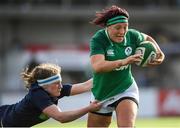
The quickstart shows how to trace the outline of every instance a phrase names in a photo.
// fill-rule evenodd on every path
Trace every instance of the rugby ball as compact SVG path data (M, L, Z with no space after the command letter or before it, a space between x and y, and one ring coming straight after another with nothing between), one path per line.
M137 48L136 47L135 54L141 53L139 54L142 54L142 59L141 61L136 63L136 65L143 67L146 67L148 63L155 59L156 57L156 50L154 45L149 41L145 41L141 42Z

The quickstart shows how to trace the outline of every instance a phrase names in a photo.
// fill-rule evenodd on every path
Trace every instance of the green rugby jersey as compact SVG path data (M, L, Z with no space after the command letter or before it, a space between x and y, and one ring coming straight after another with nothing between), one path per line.
M108 33L107 33L106 29L101 29L93 36L90 42L90 55L102 54L105 56L105 60L112 61L126 58L129 56L134 54L136 48L140 42L144 41L144 38L142 34L138 31L134 29L129 29L125 36L124 41L120 43L115 43L109 39ZM130 87L134 79L131 72L131 65L124 65L126 66L121 66L121 67L112 71L108 72L99 73L93 72L93 85L92 92L95 97L95 99L100 100L104 100L110 97L118 94L123 92Z

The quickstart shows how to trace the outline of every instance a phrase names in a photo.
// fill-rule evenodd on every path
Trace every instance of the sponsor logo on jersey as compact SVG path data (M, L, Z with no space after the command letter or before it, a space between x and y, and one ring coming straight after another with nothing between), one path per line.
M131 47L127 47L125 50L125 54L128 56L131 55L132 51L132 48Z
M126 66L122 66L113 70L117 71L122 70L123 70L127 69L129 65L124 65Z
M115 56L114 51L113 49L108 49L107 52L107 56Z

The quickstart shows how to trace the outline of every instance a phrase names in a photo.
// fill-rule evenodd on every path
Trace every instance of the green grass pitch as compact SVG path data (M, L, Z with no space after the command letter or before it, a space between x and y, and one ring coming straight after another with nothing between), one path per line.
M165 117L163 118L143 118L137 119L136 124L136 128L180 128L180 117ZM55 128L59 127L63 128L67 127L68 128L86 128L86 121L84 120L78 120L68 123L66 123L62 124L56 121L52 120L49 120L45 122L37 125L32 128L49 128L47 127ZM116 128L117 126L115 121L113 120L110 126L110 128Z

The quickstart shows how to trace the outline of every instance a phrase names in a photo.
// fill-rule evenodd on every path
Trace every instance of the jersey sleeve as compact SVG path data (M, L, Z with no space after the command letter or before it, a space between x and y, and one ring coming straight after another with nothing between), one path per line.
M103 48L103 39L99 39L102 38L99 36L102 36L98 33L96 33L92 38L90 41L90 56L98 54L104 54L105 52Z
M45 92L45 91L41 89L36 89L38 90L33 91L31 95L32 97L32 102L36 107L42 111L47 107L54 104L47 92Z
M62 88L60 96L57 98L59 99L65 96L70 96L72 85L70 84L66 84L62 86L64 87Z

